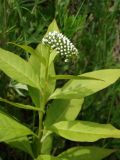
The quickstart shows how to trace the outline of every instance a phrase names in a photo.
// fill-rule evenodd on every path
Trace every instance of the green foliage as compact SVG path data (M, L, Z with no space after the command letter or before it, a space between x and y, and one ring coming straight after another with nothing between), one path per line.
M26 84L28 87L28 91L35 106L27 105L22 104L9 101L3 98L0 98L0 101L4 102L18 108L29 109L33 111L37 111L39 117L39 121L36 131L33 127L33 131L27 127L19 123L15 120L8 116L3 113L0 114L1 124L0 137L0 141L8 144L13 147L17 148L31 155L33 159L38 158L35 160L44 159L58 160L60 159L67 160L73 156L72 159L81 158L82 155L84 159L90 159L94 151L98 152L96 160L99 160L107 156L113 152L113 150L106 149L102 148L94 148L89 147L84 151L85 148L74 148L62 153L56 157L47 154L51 154L52 147L52 143L54 138L54 133L56 133L58 138L60 136L66 139L71 140L77 142L93 142L98 140L102 138L120 138L120 130L116 128L109 124L101 124L93 122L75 120L81 110L82 105L85 97L92 94L97 92L109 86L114 83L119 79L120 75L120 69L108 69L95 71L82 74L78 76L66 75L56 75L54 67L54 61L57 56L56 52L49 47L41 43L34 49L28 46L17 45L30 53L31 53L30 58L26 61L14 54L3 49L0 49L0 69L6 74L19 82ZM63 87L55 89L57 79L69 79ZM54 30L59 32L57 24L55 20L53 20L48 29L47 33ZM91 153L89 155L85 155L86 151ZM28 138L29 134L31 137L31 143ZM45 121L43 118L45 115Z
M57 156L64 159L65 158L71 160L81 160L79 159L86 160L93 160L93 156L94 158L94 160L100 160L112 153L115 151L111 149L112 150L103 148L95 147L91 147L87 146L89 147L74 147L67 150L62 153L63 154L61 154Z
M48 155L41 155L35 160L63 160L60 158L55 157Z
M24 151L29 154L34 158L33 152L32 149L30 142L30 139L29 141L28 137L25 136L23 137L18 138L14 139L16 138L9 140L7 140L6 143L12 147L15 148L19 149L23 151Z
M26 105L19 103L14 103L2 98L0 98L0 101L7 103L13 106L18 108L30 110L39 111L41 109L39 108L28 105ZM43 112L44 112L44 111L43 110Z
M107 70L103 70L95 71L87 73L81 75L81 77L83 76L85 77L86 75L86 79L82 80L71 80L66 83L62 88L58 89L54 92L50 98L57 99L61 99L82 98L86 96L90 95L96 92L105 88L116 81L119 77L120 74L120 70L118 69L109 69ZM96 79L91 80L89 78L92 78L92 77L98 79L102 79L100 80L94 80ZM88 79L87 77L89 77Z
M66 1L59 0L55 1L51 0L32 1L34 0L15 0L0 0L0 45L1 47L16 53L29 62L36 75L40 75L40 61L44 63L43 57L40 58L32 52L36 50L27 49L32 46L34 49L41 40L46 31L46 29L51 20L55 17L60 27L60 31L70 38L79 51L79 58L78 62L73 62L69 64L65 64L52 52L50 55L49 63L52 67L48 68L48 79L47 83L49 86L45 84L46 90L50 89L48 94L46 91L46 99L49 99L54 93L55 88L63 86L70 79L74 81L78 80L80 76L66 75L61 75L62 74L75 74L81 75L81 73L104 68L120 68L118 57L119 59L119 23L118 25L119 20L120 2L112 0L98 1L89 0L85 1L73 0L64 0ZM60 107L63 114L65 108L56 103L62 103L66 102L66 107L65 114L61 115L61 121L71 120L70 117L72 118L77 117L77 119L101 123L110 123L120 129L120 125L119 99L120 86L119 81L107 89L106 89L98 93L85 98L83 106L76 107L75 111L70 107L67 103L71 99L59 99L47 101L45 109L39 109L46 113L42 119L45 119L44 124L50 119L50 115L52 111L51 123L59 123L59 121L55 121L55 118L60 115ZM0 102L0 110L7 112L12 116L22 121L38 135L38 115L36 111L34 113L33 109L37 110L41 103L41 94L40 90L31 86L24 86L29 89L27 90L19 86L19 89L15 88L18 86L11 83L18 83L17 81L13 81L2 72L0 72L0 96L11 103L6 103ZM53 155L57 155L70 146L80 146L81 143L74 143L59 137L53 133L45 130L42 139L42 144L41 153L45 155L51 154ZM16 149L7 147L2 144L0 146L0 157L3 159L26 159L24 160L31 159L28 155ZM24 142L25 141L32 146L34 154L36 150L36 140L31 138L31 140L23 140L23 142L21 137L13 146L15 138L11 146L17 147L21 146L20 150L25 151L33 157L30 150L24 148L30 148L29 146L25 147ZM101 147L116 148L120 148L120 144L118 139L103 140L103 139L91 144L93 144ZM10 41L24 44L25 44L23 50L16 46L6 44ZM118 150L113 156L112 159L120 159L120 154ZM93 79L97 82L104 82L101 77L96 79L92 78L92 83ZM21 110L17 109L18 106L25 109L26 107L32 111ZM60 75L53 75L55 74L53 62L54 57L56 73ZM87 81L86 76L82 81ZM52 109L52 104L54 107L54 113ZM44 91L40 84L41 91ZM86 142L81 144L86 146ZM67 115L72 112L71 116ZM20 141L19 145L16 144ZM102 158L103 152L100 157ZM26 44L31 45L29 47ZM78 114L80 109L80 114ZM113 74L112 72L111 78Z
M98 140L102 138L120 138L120 131L112 126L113 125L107 124L100 124L91 122L83 121L61 121L59 122L54 124L50 127L50 131L51 130L61 136L65 138L73 141L86 142L93 142Z
M7 115L1 112L0 115L0 122L1 120L0 129L0 142L6 142L6 141L14 139L28 135L34 135L34 133L29 129L23 125L18 122Z
M65 120L72 121L70 120L75 120L79 113L81 109L84 99L79 99L65 100L57 99L59 100L54 100L50 105L48 109L45 122L45 126L51 126L53 123Z
M24 60L18 56L14 54L11 52L1 49L0 50L0 66L1 70L5 72L7 75L18 81L22 83L27 84L34 87L39 88L39 80L38 76L36 76L34 71L33 70L32 66Z

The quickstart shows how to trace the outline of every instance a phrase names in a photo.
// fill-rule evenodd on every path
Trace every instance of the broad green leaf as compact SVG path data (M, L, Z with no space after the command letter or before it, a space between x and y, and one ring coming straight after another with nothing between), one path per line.
M52 74L53 75L55 76L56 75L54 66L54 62L53 62L55 58L56 54L57 55L55 51L51 50L50 55L49 61L48 70L47 82L49 87L48 90L49 94L47 95L51 95L55 89L56 83L56 79L54 79L50 78Z
M104 80L90 77L84 76L77 75L79 76L71 75L54 75L56 76L51 76L51 78L59 80L60 79L76 79L89 80L97 80L104 81Z
M12 147L15 148L17 148L27 153L33 157L34 159L34 157L31 145L29 140L28 137L20 137L22 138L12 139L5 142L6 143Z
M31 54L31 55L29 59L29 63L31 64L33 68L36 72L38 75L40 72L40 64L43 63L44 65L45 61L36 50L29 46L25 45L20 45L15 43L11 43L23 49L27 52Z
M39 44L38 45L35 50L37 54L41 57L43 57L44 61L44 65L47 65L47 62L49 62L50 48L47 46L41 43ZM42 64L43 64L43 63L42 62Z
M62 88L56 89L56 91L51 95L50 99L77 99L85 97L95 93L107 87L112 84L119 79L120 75L120 69L106 69L104 70L100 70L87 73L80 75L81 76L100 79L102 80L97 80L81 79L69 80Z
M32 66L38 76L40 73L40 66L41 64L38 57L35 55L31 55L28 61Z
M31 96L32 100L35 105L36 106L40 107L40 91L36 88L34 88L30 86L28 86L29 94Z
M50 53L51 51L49 61L49 67L51 64L51 62L52 64L54 60L57 55L57 52L56 51L51 49ZM53 76L55 76L54 73ZM51 73L51 75L52 75L52 74Z
M120 130L116 129L116 128L109 124L101 124L92 122L82 121L62 121L57 123L56 123L52 125L49 129L52 131L65 138L73 141L86 142L93 142L98 140L102 138L120 138Z
M30 86L28 86L29 95L31 96L32 100L36 107L37 105L39 108L40 102L40 90L36 88L34 88ZM39 60L41 58L37 58L39 57L35 55L31 55L29 59L29 63L31 64L35 71L38 76L40 75L40 71L41 63ZM40 77L39 78L40 80Z
M32 100L36 107L37 105L39 108L40 102L40 90L36 88L34 88L30 86L28 86L29 95L31 96ZM40 75L40 70L41 64L38 57L35 55L31 55L29 59L29 62L33 67L35 71L38 76ZM40 77L39 78L40 80Z
M44 94L46 98L47 99L51 93L51 91L52 93L55 87L55 80L53 80L49 79L49 77L52 73L53 75L55 74L54 67L53 63L49 64L49 60L51 51L50 48L42 44L39 44L36 49L37 53L38 51L40 55L41 53L41 56L43 56L45 60L45 63L46 65L41 64L40 69L40 81L41 85L43 88L43 93L40 93L43 95Z
M4 72L9 76L14 79L20 82L31 86L37 88L39 88L39 79L38 75L36 75L31 65L27 62L18 56L19 55L13 54L13 53L0 48L0 69Z
M54 74L55 76L55 72L54 65L52 62L50 66L49 65L48 76L47 80L48 88L48 98L49 96L50 95L54 92L56 84L56 80L55 79L51 79L50 77L52 73L52 76Z
M68 160L101 160L106 157L113 153L116 150L103 148L95 147L89 147L85 146L87 147L83 146L85 147L74 147L69 149L65 151L59 155L58 156L58 157L63 159L64 160L65 157Z
M50 53L50 48L42 44L39 44L36 49L37 52L43 57L44 57L45 61L45 65L41 63L40 68L40 75L39 73L40 81L40 85L42 86L42 90L41 95L45 97L47 100L48 95L48 91L49 87L47 80L48 70L49 59Z
M44 58L45 62L45 64L42 64L41 62L40 71L40 79L45 79L46 74L46 70L49 60L50 52L50 48L49 47L44 45L45 44L39 44L36 49L36 51L40 56Z
M67 100L59 99L61 100L57 99L59 100L54 100L50 105L46 114L45 126L47 126L47 127L53 124L54 123L61 121L68 120L68 121L75 120L79 113L81 109L84 99L77 99Z
M60 32L55 19L54 19L49 26L46 34L44 35L46 35L50 32L51 32L55 31Z
M0 112L0 142L5 142L9 140L18 138L23 137L27 135L35 135L30 129L23 125L18 122L7 115L3 113Z
M53 140L53 136L54 135L50 134L48 135L47 135L45 139L42 141L41 152L43 154L50 154L52 149Z
M40 155L40 157L39 155L37 159L34 160L63 160L61 158L50 156L52 155Z
M3 102L7 103L15 107L23 109L32 110L36 111L40 111L40 108L39 108L32 106L19 103L12 102L7 100L0 97L0 101ZM44 112L44 111L43 110L43 112Z
M48 67L48 75L47 82L49 83L48 92L49 92L48 95L51 95L53 92L55 88L56 84L56 79L49 78L51 77L51 75L55 76L56 74L55 73L54 64L54 60L57 55L56 51L51 49L50 50L49 64ZM46 34L45 35L49 33L50 32L56 31L59 32L59 28L58 27L55 18L49 26Z
M34 88L30 86L28 86L29 94L31 96L32 100L36 107L37 105L39 108L40 102L40 90L36 88ZM38 57L39 56L33 55L31 55L29 59L29 63L31 64L35 71L38 76L40 75L40 73L41 61L39 59L41 59L40 55L38 59ZM39 78L40 80L40 77Z
M35 50L31 47L26 45L22 45L11 42L9 42L9 43L21 48L33 55L37 54L36 53Z
M46 98L50 96L49 95L53 92L55 88L56 80L55 80L48 78L52 75L55 75L55 73L53 61L56 55L55 51L51 50L50 47L46 46L42 43L37 46L36 51L37 55L38 55L44 59L44 65L42 62L41 64L39 68L40 68L40 73L39 71L40 79L41 86L43 86L43 90L42 95L45 95L46 99L48 99ZM57 24L55 20L53 20L53 22L49 25L46 35L49 32L56 31L60 32L59 31Z
M21 45L14 43L10 43L13 44L23 49L27 52L31 54L32 57L35 57L37 63L39 60L39 63L43 63L44 65L44 60L42 56L40 59L40 56L38 52L36 52L36 50L31 47L27 45Z

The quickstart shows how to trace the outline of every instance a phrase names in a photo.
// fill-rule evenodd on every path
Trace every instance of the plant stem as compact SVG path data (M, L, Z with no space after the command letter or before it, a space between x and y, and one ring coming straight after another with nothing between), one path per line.
M41 111L38 112L39 116L39 124L38 133L38 137L39 141L38 142L38 156L40 154L41 150L41 140L43 133L43 119L44 113ZM45 107L44 98L42 95L40 105L40 109L43 109L43 111Z
M41 140L43 127L43 112L40 111L39 114L39 127L38 134L39 140Z

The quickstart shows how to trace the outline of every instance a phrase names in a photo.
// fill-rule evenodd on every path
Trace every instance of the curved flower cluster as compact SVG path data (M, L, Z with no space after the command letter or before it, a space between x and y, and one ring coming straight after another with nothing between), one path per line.
M59 33L55 31L53 32L49 32L49 34L43 38L42 43L50 46L51 48L56 50L58 54L59 53L61 56L61 58L62 56L65 62L69 62L69 60L73 57L75 57L75 59L78 55L78 51L75 47L66 36L65 36L61 33Z

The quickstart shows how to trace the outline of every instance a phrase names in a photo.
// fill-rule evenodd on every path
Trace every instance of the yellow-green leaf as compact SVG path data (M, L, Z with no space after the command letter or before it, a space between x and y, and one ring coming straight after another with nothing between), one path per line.
M92 122L82 121L63 121L56 123L49 127L50 130L65 138L73 141L86 142L93 142L98 140L102 138L120 138L120 130L116 129L116 128L109 124L101 124Z
M45 126L49 126L53 124L54 123L61 121L68 120L75 120L79 113L81 109L84 99L75 99L67 100L59 99L61 100L57 99L59 100L54 100L50 105L46 114Z
M84 146L83 147L81 146L79 147L74 147L69 149L65 151L59 155L58 156L58 157L63 159L64 160L65 157L68 160L101 160L106 157L113 153L116 150L103 148L98 147Z
M0 101L3 102L7 103L17 108L19 108L29 110L40 111L40 108L32 106L19 103L12 102L7 100L0 97ZM43 110L43 112L44 112L44 111Z
M56 89L54 93L50 96L50 99L77 99L85 97L95 93L107 87L115 82L119 79L120 75L120 69L103 69L105 70L100 70L87 73L81 75L79 76L87 77L91 78L91 79L78 79L70 80L61 88ZM92 78L95 78L95 79L92 80Z
M9 76L15 80L16 80L20 82L31 86L37 88L39 88L39 79L38 75L36 75L31 65L23 59L18 56L19 55L13 54L13 53L0 48L0 70L1 70L7 74Z
M60 32L58 27L57 24L56 20L54 19L49 26L46 34L45 35L49 33L50 32L51 32L55 31Z
M40 157L39 155L37 159L34 160L63 160L60 158L49 155L40 155Z
M23 125L18 122L12 118L5 114L1 112L0 113L0 142L5 142L9 140L22 137L28 135L35 135L30 129Z

